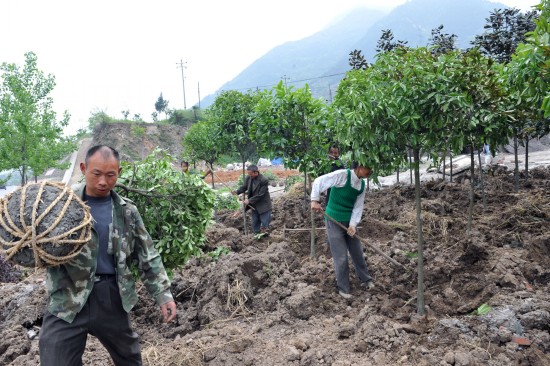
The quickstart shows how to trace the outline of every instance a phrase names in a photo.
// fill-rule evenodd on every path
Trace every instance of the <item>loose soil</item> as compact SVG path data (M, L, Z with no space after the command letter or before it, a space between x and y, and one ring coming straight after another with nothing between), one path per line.
M453 183L436 180L423 183L421 188L424 247L424 286L426 315L417 315L417 237L414 187L402 185L367 193L363 217L358 234L407 268L402 269L365 246L365 253L376 287L370 290L361 288L354 272L350 270L353 299L347 300L337 294L332 260L327 248L322 217L314 216L317 232L315 257L311 257L310 214L300 183L273 200L273 229L270 236L258 240L242 234L242 217L234 217L233 212L217 212L215 224L207 231L207 251L223 246L231 249L230 253L215 260L207 256L193 259L173 277L172 290L178 305L178 321L167 325L161 323L159 309L141 287L139 302L131 314L134 328L140 335L144 364L152 365L453 365L550 365L550 166L534 168L516 193L511 172L502 168L485 177L486 207L483 203L480 183L474 178L475 185L472 230L467 231L470 178L465 177ZM38 338L46 298L43 272L35 271L19 283L4 283L0 288L0 365L39 365ZM98 340L90 336L84 357L84 365L112 365L109 356ZM482 304L490 305L491 311L483 315L476 314Z

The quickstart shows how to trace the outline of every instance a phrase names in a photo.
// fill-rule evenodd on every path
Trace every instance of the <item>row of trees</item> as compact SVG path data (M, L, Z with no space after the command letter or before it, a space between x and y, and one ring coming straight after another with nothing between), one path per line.
M441 26L433 31L431 43L428 47L409 48L401 41L394 42L391 33L386 32L379 44L379 51L373 64L368 64L357 50L350 54L350 70L341 82L332 106L313 98L308 86L297 90L280 83L274 89L246 94L230 90L220 94L207 114L207 120L191 127L184 139L185 150L189 157L207 161L211 166L223 152L238 152L244 163L253 149L271 157L280 156L288 167L297 168L306 175L315 176L324 172L319 162L325 161L327 146L335 140L358 161L373 168L376 173L392 171L406 164L407 151L413 151L416 192L418 259L418 313L424 314L422 217L420 199L419 166L421 153L429 155L437 164L447 154L459 154L466 146L470 149L473 171L474 153L486 142L493 148L507 143L511 138L528 143L528 139L549 133L549 38L550 0L544 0L538 5L539 17L534 13L520 14L517 10L495 11L488 20L485 33L474 41L475 49L455 50L454 35L443 34ZM474 196L472 183L470 198L470 227ZM501 30L511 28L517 33L513 38ZM518 42L519 32L524 43Z

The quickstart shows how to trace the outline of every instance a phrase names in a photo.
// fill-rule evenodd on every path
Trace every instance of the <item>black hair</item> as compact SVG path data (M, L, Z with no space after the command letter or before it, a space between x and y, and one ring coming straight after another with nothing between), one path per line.
M107 159L113 157L120 163L120 156L118 151L111 147L106 145L95 145L88 150L86 154L85 160L85 164L87 167L89 159L95 154L95 153L99 151L104 159Z
M333 149L338 149L339 153L340 151L340 147L335 143L334 143L330 145L328 151L330 154L330 150Z
M188 166L189 166L189 162L187 161L181 161L180 166L184 164Z
M249 165L247 168L248 171L254 172L258 172L258 167L255 165Z
M352 169L356 169L359 165L358 161L354 160L351 165L350 168Z

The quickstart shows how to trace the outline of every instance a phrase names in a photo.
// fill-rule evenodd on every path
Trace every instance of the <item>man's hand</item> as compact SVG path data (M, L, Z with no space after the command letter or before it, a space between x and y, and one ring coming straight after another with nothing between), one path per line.
M161 311L164 323L168 323L175 319L176 315L176 304L173 300L162 305L161 306Z
M246 198L243 202L245 206L248 206L249 204L249 200L247 199Z
M354 226L349 226L347 230L347 234L352 237L356 234L356 227Z
M311 201L311 209L319 213L322 213L322 208L319 202L317 201Z

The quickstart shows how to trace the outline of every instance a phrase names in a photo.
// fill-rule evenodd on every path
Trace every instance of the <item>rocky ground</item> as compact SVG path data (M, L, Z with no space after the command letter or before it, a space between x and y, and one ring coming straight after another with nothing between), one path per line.
M426 315L417 315L417 251L415 221L414 186L400 185L367 193L363 219L357 234L406 267L395 266L365 245L365 254L376 285L372 290L361 289L352 269L352 300L343 299L336 292L332 260L326 246L322 218L316 215L317 236L315 256L311 257L310 216L300 184L274 200L273 231L269 237L258 240L242 234L242 217L234 217L233 212L217 212L215 224L208 230L207 251L224 245L232 252L215 260L208 256L194 259L174 275L172 290L178 305L178 318L174 324L161 324L158 308L140 288L140 301L132 313L134 328L141 335L143 362L149 365L545 365L550 363L550 166L537 166L516 192L509 169L502 168L485 177L486 206L483 202L481 187L477 179L472 230L468 230L469 177L463 177L451 183L438 180L424 182L422 186ZM0 365L37 365L41 318L46 300L42 272L35 271L19 282L1 284L0 292ZM84 359L85 365L112 365L108 355L96 338L90 337ZM479 315L484 303L490 307L489 313Z

